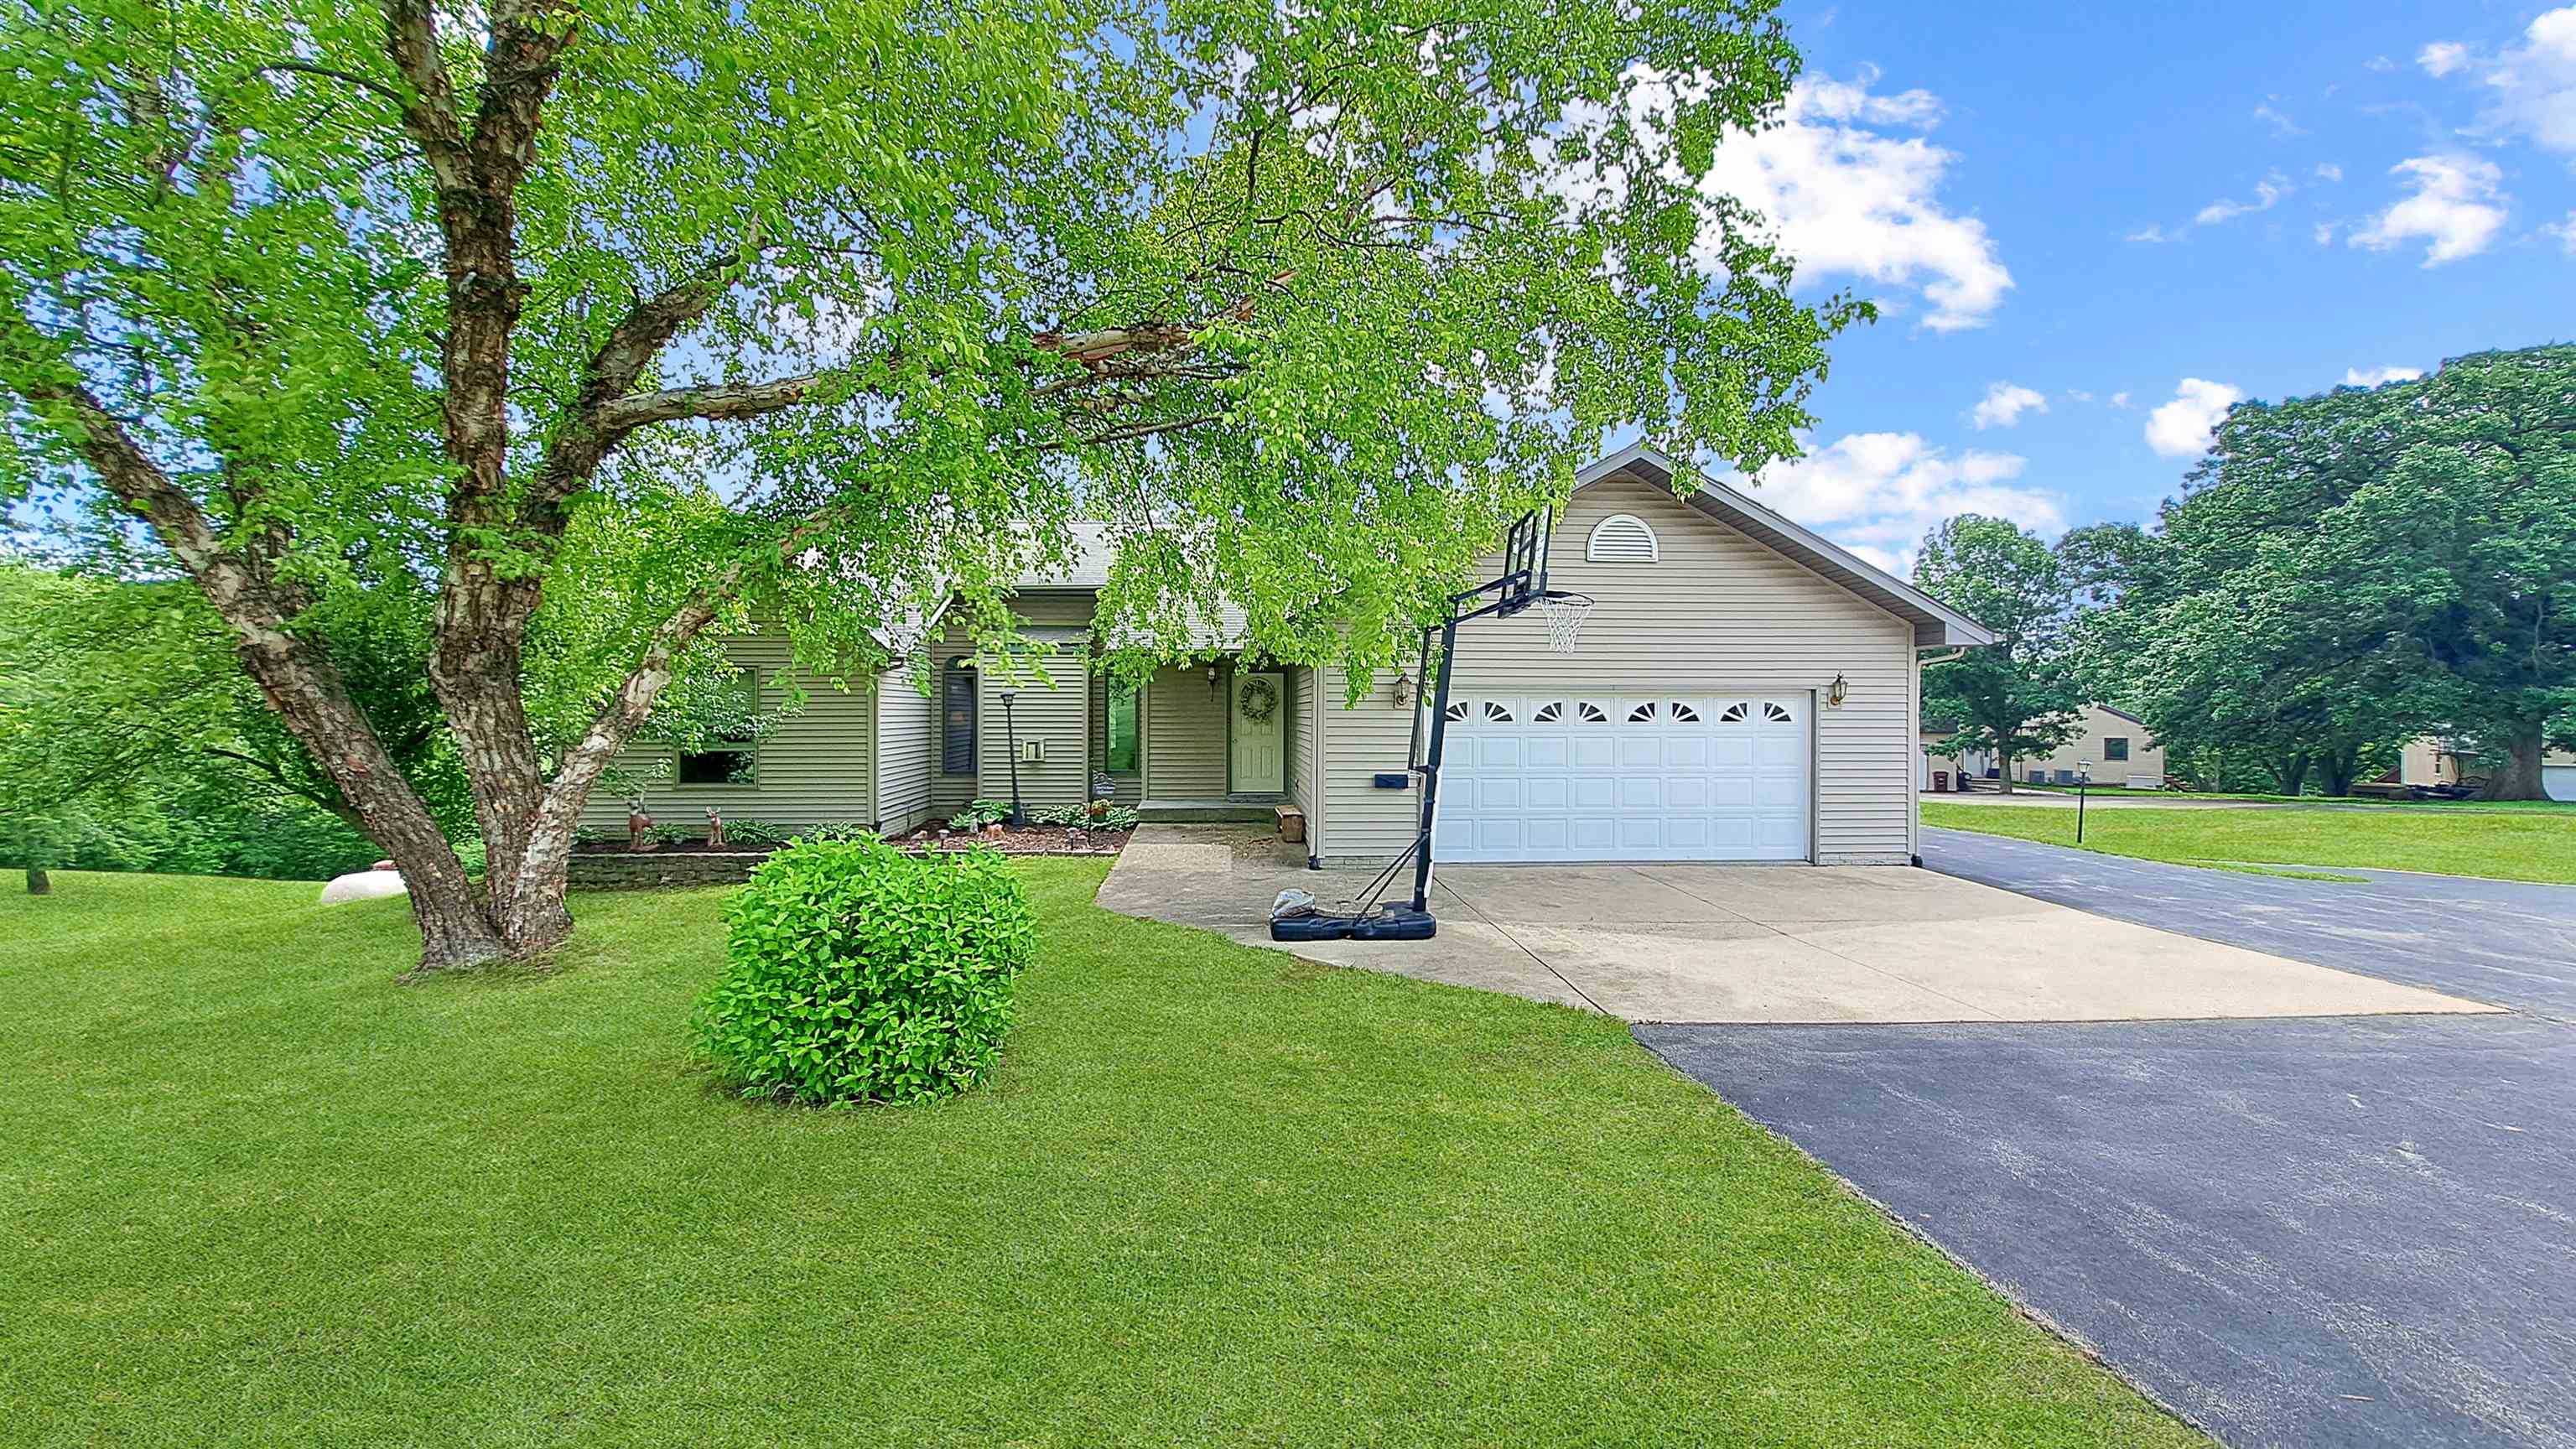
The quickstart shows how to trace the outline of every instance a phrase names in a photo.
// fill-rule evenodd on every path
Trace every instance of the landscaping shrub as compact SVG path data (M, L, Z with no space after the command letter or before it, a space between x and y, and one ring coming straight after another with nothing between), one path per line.
M866 836L844 840L802 838L767 858L728 907L728 969L699 1002L695 1023L703 1052L730 1084L747 1096L810 1104L938 1100L979 1083L990 1070L1013 1017L1013 981L1035 949L1034 918L1020 884L1000 855L984 848L914 857Z
M727 820L725 827L728 843L734 846L750 849L770 848L785 844L792 832L771 822L753 819Z
M951 829L966 831L978 830L986 826L1004 821L1009 817L1010 809L1006 803L990 800L978 799L950 817L948 823Z

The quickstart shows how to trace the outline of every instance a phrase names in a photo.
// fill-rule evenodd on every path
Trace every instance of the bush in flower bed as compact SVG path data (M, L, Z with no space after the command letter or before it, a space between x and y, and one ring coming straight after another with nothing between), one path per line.
M747 1097L816 1105L932 1101L976 1085L990 1072L1013 1017L1013 981L1034 953L1035 919L1020 885L1000 854L984 849L915 856L868 836L846 839L803 838L770 855L728 907L728 969L700 1000L694 1021L703 1053L730 1085Z

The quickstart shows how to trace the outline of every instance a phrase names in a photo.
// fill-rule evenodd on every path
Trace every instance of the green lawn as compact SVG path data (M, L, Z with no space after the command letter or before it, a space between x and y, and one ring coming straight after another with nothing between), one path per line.
M937 1108L825 1113L747 1106L710 1090L686 1062L684 1016L721 952L717 892L582 898L580 936L557 970L394 986L412 938L399 901L320 909L305 884L59 874L53 899L0 895L1 1138L0 1415L10 1444L739 1445L1539 1444L2152 1445L2202 1442L1708 1093L1652 1061L1614 1021L1520 1000L1311 964L1096 910L1097 863L1029 865L1047 937L995 1087Z
M2564 807L2511 811L2410 807L2379 809L2171 810L2127 806L2086 813L2084 847L2108 853L2189 864L2235 863L2386 868L2552 883L2576 883L2576 812ZM2066 845L2075 844L2077 812L2059 806L1962 805L1926 799L1921 807L1924 824Z

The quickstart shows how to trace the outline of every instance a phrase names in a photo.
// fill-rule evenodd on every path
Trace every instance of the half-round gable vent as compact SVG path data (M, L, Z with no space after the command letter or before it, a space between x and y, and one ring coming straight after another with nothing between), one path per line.
M1659 560L1659 547L1656 534L1644 520L1630 514L1613 514L1596 523L1587 538L1586 559L1590 562L1621 563L1653 563Z

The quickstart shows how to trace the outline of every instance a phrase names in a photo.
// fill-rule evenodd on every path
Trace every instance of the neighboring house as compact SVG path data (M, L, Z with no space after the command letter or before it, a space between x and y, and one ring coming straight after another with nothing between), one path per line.
M1453 677L1436 848L1443 861L1730 860L1903 863L1915 856L1919 650L1993 642L1984 628L1728 487L1705 480L1686 501L1671 492L1677 466L1648 448L1630 448L1583 471L1551 537L1550 584L1597 600L1577 654L1551 653L1538 612L1464 625ZM1092 608L1104 560L1093 557L1068 576L1030 578L1013 597L1029 635L1052 646L1040 680L1020 682L1010 714L1022 800L1031 807L1083 801L1098 773L1149 819L1267 818L1280 802L1303 811L1310 854L1322 864L1379 864L1403 850L1417 830L1419 778L1408 770L1422 699L1409 668L1377 672L1349 708L1341 669L1276 666L1237 655L1158 671L1134 695L1093 670ZM935 693L924 699L902 667L848 691L808 679L809 705L754 746L688 762L647 797L654 813L687 824L708 806L789 826L851 820L894 831L944 816L974 798L1008 798L1011 762L1001 695L1012 683L951 625L926 645ZM777 639L727 641L765 699L785 658ZM614 827L624 806L602 792L591 823Z
M2459 785L2482 774L2475 754L2464 750L2457 742L2437 736L2423 736L2404 745L2398 768L2380 779L2384 783L2414 785ZM2555 801L2576 801L2576 752L2550 751L2543 756L2542 779L2544 792Z
M2017 779L2027 783L2074 784L2085 761L2090 761L2093 783L2143 789L2162 789L2166 781L2165 753L2137 717L2108 705L2087 705L2081 712L2079 732L2048 756L2017 758L2012 763Z

